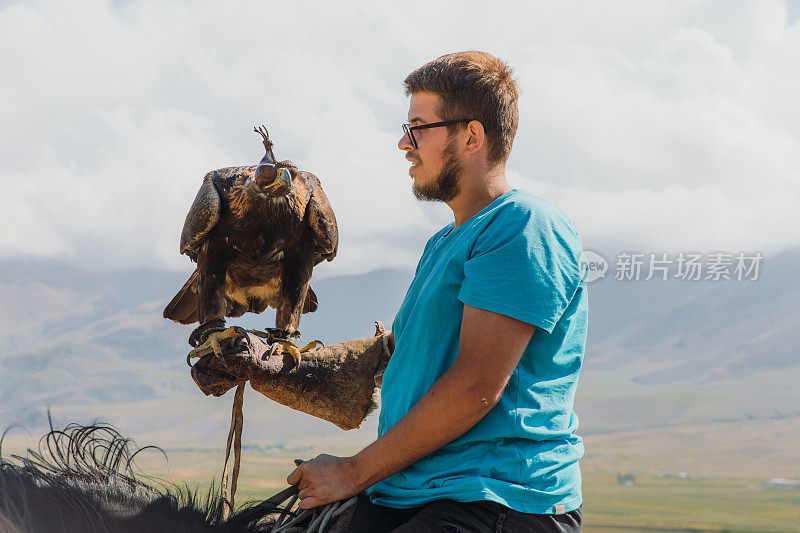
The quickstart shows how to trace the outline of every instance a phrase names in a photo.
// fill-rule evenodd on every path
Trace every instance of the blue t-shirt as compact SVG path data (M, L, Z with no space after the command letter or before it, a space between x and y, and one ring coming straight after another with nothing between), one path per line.
M581 242L569 219L554 205L527 192L512 189L455 229L451 222L428 241L407 294L392 325L397 345L383 377L378 435L395 425L448 369L457 356L464 304L509 316L537 327L497 405L467 433L398 473L370 487L367 492L375 503L396 508L412 507L443 498L465 502L489 499L521 512L542 514L561 513L576 509L582 504L579 460L584 454L582 439L575 434L579 421L572 409L576 385L583 358L587 324L587 296L579 265Z

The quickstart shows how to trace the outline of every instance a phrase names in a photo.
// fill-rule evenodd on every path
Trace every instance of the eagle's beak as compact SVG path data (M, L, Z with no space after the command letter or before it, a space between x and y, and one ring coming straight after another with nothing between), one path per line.
M278 171L277 181L282 182L289 191L293 190L292 189L292 180L290 171L286 168L280 168Z
M286 194L290 193L292 189L292 180L290 171L286 168L279 168L276 173L276 177L274 181L268 185L264 186L265 190L271 189L278 186L283 185L286 190Z

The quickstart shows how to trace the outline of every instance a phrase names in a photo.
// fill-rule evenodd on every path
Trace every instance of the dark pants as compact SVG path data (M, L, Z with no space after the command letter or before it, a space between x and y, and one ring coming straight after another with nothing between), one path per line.
M494 502L482 501L465 503L448 500L441 500L429 503L423 506L406 509L396 509L373 504L363 492L359 497L355 513L346 530L353 533L499 533L580 533L582 525L581 508L559 515L521 513Z

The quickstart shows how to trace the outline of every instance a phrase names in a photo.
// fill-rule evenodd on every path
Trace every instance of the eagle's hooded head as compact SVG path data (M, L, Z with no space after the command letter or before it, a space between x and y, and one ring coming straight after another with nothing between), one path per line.
M272 149L274 144L270 139L266 129L263 125L259 128L253 130L261 135L265 149L265 154L257 166L254 177L254 181L260 192L268 198L276 198L288 196L292 191L292 182L298 175L298 169L296 165L290 161L277 162Z
M298 175L298 169L290 160L277 163L260 163L255 171L254 180L260 192L270 198L275 198L287 196L292 192L293 185L292 182Z

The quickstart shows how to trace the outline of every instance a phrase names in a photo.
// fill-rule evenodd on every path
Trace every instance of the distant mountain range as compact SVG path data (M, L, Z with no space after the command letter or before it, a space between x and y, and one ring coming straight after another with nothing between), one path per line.
M601 280L590 285L590 326L584 373L576 402L586 430L605 431L721 421L800 417L800 247L763 259L759 280L699 281L668 280L630 281Z
M576 404L584 434L733 420L800 417L800 260L800 247L764 259L758 281L615 281L612 273L589 285L590 311L589 339ZM161 318L162 309L189 274L141 270L91 271L46 261L16 260L0 262L0 428L19 421L35 433L45 422L45 406L51 406L57 421L106 419L143 441L178 447L219 441L227 426L230 399L204 398L191 380L184 359L190 327L177 325ZM390 325L412 277L412 272L382 270L356 276L328 278L312 282L321 304L317 313L305 315L300 326L305 339L318 338L328 343L370 336L376 319ZM246 402L247 440L276 443L297 438L340 438L341 431L327 423L280 406L250 391ZM273 325L274 312L236 321L249 328ZM375 415L361 429L344 438L356 439L374 435Z

